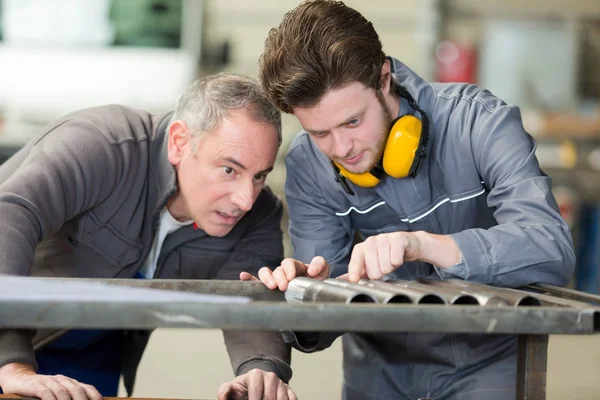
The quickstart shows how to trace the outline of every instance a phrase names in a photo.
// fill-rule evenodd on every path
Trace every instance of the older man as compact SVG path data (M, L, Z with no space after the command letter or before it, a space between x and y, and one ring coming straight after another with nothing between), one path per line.
M102 278L134 278L236 279L243 269L258 269L265 265L277 265L283 256L280 224L282 204L265 185L265 179L273 167L281 140L280 113L267 100L256 82L245 77L221 74L196 81L181 97L174 113L159 115L117 105L93 108L72 113L51 124L0 168L0 274ZM62 336L56 332L0 330L0 386L5 392L38 397L44 400L95 399L116 394L119 377L123 373L126 388L131 393L137 367L149 337L147 331L69 331ZM225 332L225 338L237 379L221 387L221 396L250 394L250 398L259 398L263 392L281 399L296 398L286 383L291 377L289 348L273 333Z

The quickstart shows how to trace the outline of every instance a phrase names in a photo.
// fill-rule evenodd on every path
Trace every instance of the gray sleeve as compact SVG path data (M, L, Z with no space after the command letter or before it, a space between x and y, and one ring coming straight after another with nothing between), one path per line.
M333 277L346 273L353 244L353 234L343 224L343 218L334 214L318 184L318 180L312 166L307 162L293 158L300 156L292 151L286 158L287 173L285 187L285 191L289 214L289 231L294 251L293 258L308 263L316 256L321 256L331 265L331 273Z
M47 236L58 231L65 222L101 201L109 195L119 174L116 170L119 164L106 138L89 125L66 121L53 129L35 143L30 144L18 154L19 159L10 160L0 168L0 273L15 275L30 275L35 249L38 243ZM1 330L0 335L0 366L12 362L24 362L35 366L35 360L29 331Z
M116 156L111 145L103 135L87 123L67 121L53 129L36 142L28 145L21 156L23 161L16 166L9 161L0 168L0 273L17 275L29 275L36 246L43 239L49 235L57 232L65 222L105 200L112 192L120 175L119 168L122 163Z
M269 372L273 372L282 380L287 383L292 378L291 359L291 349L290 345L286 344L279 332L235 331L223 331L224 338L226 346L234 372L236 376L246 373L253 369L260 369Z
M564 285L570 281L575 265L575 258L572 239L568 226L559 213L556 201L551 191L551 179L541 172L535 153L534 139L524 130L519 109L513 106L501 105L491 111L483 111L472 124L471 149L482 180L490 191L487 200L488 206L494 210L494 216L498 225L488 229L471 229L450 235L458 245L465 262L445 270L439 270L443 277L458 277L487 284L510 287L516 287L537 282Z
M344 332L304 332L282 331L282 335L286 343L290 343L295 349L305 353L311 353L324 350L330 347L337 338L344 334Z
M259 269L265 266L272 268L278 267L283 258L283 243L281 227L281 221L283 210L282 203L269 190L265 190L258 198L252 212L252 217L256 222L252 224L232 253L217 274L216 279L227 279L238 280L240 272L245 271L256 276ZM279 332L227 331L223 331L224 339L235 375L241 375L255 368L274 373L286 383L290 380L292 375L291 365L291 347L285 343Z

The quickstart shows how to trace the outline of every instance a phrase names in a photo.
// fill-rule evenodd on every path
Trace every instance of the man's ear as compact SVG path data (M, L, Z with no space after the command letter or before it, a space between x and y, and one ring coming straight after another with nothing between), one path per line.
M184 121L176 120L168 127L168 158L170 163L175 166L179 165L184 154L186 148L190 143L190 131Z
M390 60L386 59L383 64L381 70L381 74L380 89L383 95L387 95L389 93L391 86L392 79L391 70Z

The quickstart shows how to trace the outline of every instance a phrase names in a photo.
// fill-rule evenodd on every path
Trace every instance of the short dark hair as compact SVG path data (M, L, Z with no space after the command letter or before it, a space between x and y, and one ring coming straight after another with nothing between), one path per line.
M380 87L382 66L385 61L385 57L379 37L371 22L355 10L347 6L342 1L318 0L309 0L302 3L290 12L286 13L280 25L269 32L259 63L259 75L264 91L273 103L283 112L292 113L293 107L310 107L316 105L325 93L333 89L338 89L353 82L359 82L378 91Z

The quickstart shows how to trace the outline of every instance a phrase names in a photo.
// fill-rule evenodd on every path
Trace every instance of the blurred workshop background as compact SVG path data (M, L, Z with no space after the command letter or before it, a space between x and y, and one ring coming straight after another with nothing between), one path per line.
M387 53L400 59L427 80L473 82L521 108L527 130L538 139L538 157L544 169L554 179L554 192L576 239L578 266L571 287L598 294L600 262L600 6L599 0L348 0L347 4L356 8L375 24ZM43 125L66 113L84 107L109 103L120 103L160 113L172 109L180 92L197 77L224 70L257 77L257 62L268 30L279 23L284 13L300 2L293 0L0 0L0 161L4 161ZM213 398L218 384L233 376L219 330L158 330L153 334L139 371L134 397ZM600 337L552 336L550 341L548 387L549 399L600 399ZM338 343L323 353L308 355L294 353L294 377L291 383L301 399L339 399L341 384L341 349ZM282 156L268 183L282 196L285 173ZM281 157L300 126L291 116L284 116L284 142ZM286 237L286 251L290 255L290 244Z

